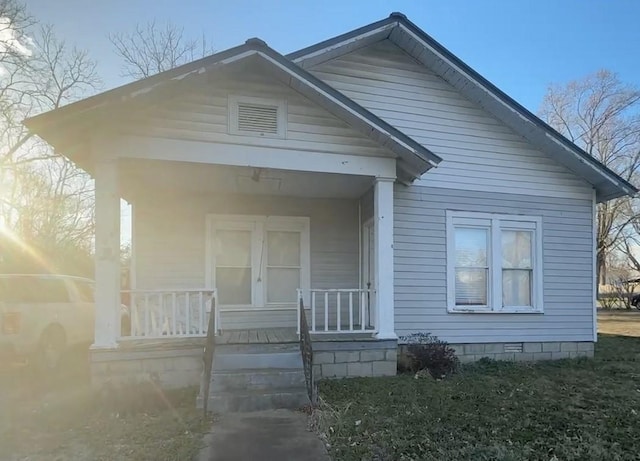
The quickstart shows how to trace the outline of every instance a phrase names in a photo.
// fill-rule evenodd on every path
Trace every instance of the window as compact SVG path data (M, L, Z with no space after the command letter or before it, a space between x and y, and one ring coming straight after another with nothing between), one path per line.
M229 305L252 305L252 262L251 258L252 248L252 232L245 230L230 230L218 229L215 237L216 255L216 280L218 291L218 297L220 304Z
M286 138L286 104L284 100L267 99L263 98L230 95L228 98L228 110L229 116L228 125L230 134L254 136L274 138Z
M297 306L297 288L309 289L309 219L302 217L211 215L207 218L210 238L207 245L209 279L218 292L218 300L221 306L239 309L250 308L273 308L285 306Z
M542 265L541 218L510 215L447 211L447 285L448 311L453 312L501 312L506 313L543 311L542 294Z
M297 299L297 289L301 287L300 245L301 237L300 232L280 231L267 231L267 303L295 303Z
M71 291L77 299L81 302L90 303L94 303L94 290L95 292L94 284L92 283L81 281L70 281L69 284Z
M69 302L69 294L63 278L44 278L33 276L19 276L11 279L5 279L2 296L2 300L9 303L24 304L32 303L36 304L65 303Z

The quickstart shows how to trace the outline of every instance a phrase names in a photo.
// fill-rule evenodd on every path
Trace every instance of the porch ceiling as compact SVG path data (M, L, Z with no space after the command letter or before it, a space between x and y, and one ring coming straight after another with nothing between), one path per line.
M316 173L274 169L229 166L208 164L197 164L185 162L168 162L144 160L123 160L120 166L121 190L122 196L131 201L143 194L148 194L152 191L160 191L178 194L234 194L284 196L314 198L359 198L372 186L373 177L325 173Z

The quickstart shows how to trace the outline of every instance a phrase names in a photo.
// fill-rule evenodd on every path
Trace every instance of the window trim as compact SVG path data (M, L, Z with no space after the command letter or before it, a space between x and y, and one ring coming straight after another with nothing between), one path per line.
M509 313L544 313L543 290L543 277L542 216L533 216L500 214L446 210L446 269L447 291L447 312L452 313L488 313L492 314ZM489 264L488 301L488 306L459 306L455 304L455 227L471 227L488 228L490 237L487 259ZM501 254L502 250L501 230L528 230L533 232L532 267L532 306L502 306L502 264L493 263L502 260Z
M230 95L228 97L228 130L229 134L234 135L249 136L261 138L268 138L285 139L287 134L287 129L286 125L287 119L287 104L285 99L274 99L241 95ZM239 109L238 108L240 103L252 104L277 108L277 133L246 131L239 129L238 122Z

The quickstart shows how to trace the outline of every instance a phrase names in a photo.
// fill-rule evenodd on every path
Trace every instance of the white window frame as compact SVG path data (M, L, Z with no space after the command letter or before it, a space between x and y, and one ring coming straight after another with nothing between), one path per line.
M261 138L270 138L285 139L287 134L287 104L285 99L273 99L250 96L234 95L228 95L228 128L229 134L236 135L260 137ZM277 107L277 125L278 129L277 133L257 132L240 130L238 124L238 107L240 103L252 104L273 107Z
M275 306L296 308L297 304L296 300L289 303L267 303L267 270L266 237L268 231L300 232L300 239L301 289L308 293L310 286L310 219L306 217L276 216L244 215L228 215L208 214L206 218L205 267L205 288L210 289L215 288L215 271L216 265L213 241L214 232L218 229L231 230L252 230L252 301L250 305L224 305L224 310L232 311L261 310L273 310ZM261 274L260 281L257 280L257 274ZM277 307L278 311L282 307Z
M538 216L531 216L470 212L447 210L446 215L447 294L447 310L451 313L543 313L543 262L542 239L542 218ZM489 269L487 293L487 305L470 306L466 305L462 306L456 305L455 274L455 227L474 228L483 228L489 230L489 244L487 257ZM501 230L525 230L533 232L532 265L532 306L503 306L502 281L502 249Z

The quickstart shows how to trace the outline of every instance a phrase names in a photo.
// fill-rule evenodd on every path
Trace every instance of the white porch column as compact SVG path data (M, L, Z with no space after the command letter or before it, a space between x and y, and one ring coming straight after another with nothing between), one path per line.
M94 177L95 177L95 326L95 336L92 348L112 348L117 346L117 340L120 335L120 201L118 190L118 169L116 160L96 162Z
M393 198L394 179L388 178L376 178L374 189L374 227L375 249L375 287L376 291L375 322L378 332L376 337L380 339L397 339L394 324L394 253L393 249L394 233L394 221Z

